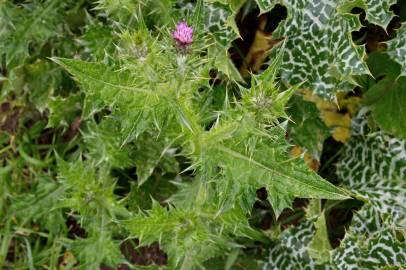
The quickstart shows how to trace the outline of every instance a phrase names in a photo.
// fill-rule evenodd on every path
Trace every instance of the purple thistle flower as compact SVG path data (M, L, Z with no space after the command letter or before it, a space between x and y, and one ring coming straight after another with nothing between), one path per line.
M193 28L188 26L186 22L181 22L177 24L175 31L172 32L172 36L177 43L180 47L186 47L190 45L193 41Z

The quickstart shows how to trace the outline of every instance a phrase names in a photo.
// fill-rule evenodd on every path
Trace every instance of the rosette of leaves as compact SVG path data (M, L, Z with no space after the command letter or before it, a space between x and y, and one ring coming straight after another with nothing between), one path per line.
M173 42L167 34L156 37L141 27L134 36L142 35L146 45L144 58L124 58L110 65L58 58L54 60L69 71L79 83L85 95L84 117L89 129L84 131L85 138L99 134L104 136L92 143L86 138L84 155L98 167L107 168L141 166L152 164L147 170L152 170L168 155L176 153L189 161L188 169L191 181L184 181L170 199L168 208L153 202L151 209L141 209L124 223L131 236L139 238L142 245L158 241L169 255L169 267L191 269L200 265L209 259L239 246L237 239L245 237L261 240L261 234L250 227L246 216L250 213L258 188L266 186L273 207L276 213L290 206L294 197L341 199L348 198L347 192L329 183L310 170L298 159L292 159L288 152L289 145L284 138L285 132L278 120L286 117L285 106L296 88L280 92L275 83L277 71L283 56L283 50L264 73L253 77L250 88L239 87L240 97L226 100L221 111L214 111L210 104L200 107L214 91L210 86L208 73L215 63L212 59L200 53L206 43L200 32L196 34L196 39L187 54L183 54L173 47ZM142 192L144 181L148 181L149 174L138 175L140 188L131 190ZM152 151L142 145L147 143L162 145L161 149ZM95 129L111 127L109 132L94 132ZM146 160L139 163L130 156L139 156ZM78 185L75 192L87 192ZM207 121L208 114L212 116L211 121ZM93 121L96 114L100 120ZM140 151L149 151L148 156ZM151 137L147 141L144 136Z

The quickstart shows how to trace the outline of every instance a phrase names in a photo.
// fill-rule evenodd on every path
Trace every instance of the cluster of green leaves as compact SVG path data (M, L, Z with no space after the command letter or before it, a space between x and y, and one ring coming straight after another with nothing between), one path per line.
M134 43L133 46L145 46L145 57L136 59L125 58L111 66L104 64L57 58L53 59L68 70L80 84L85 94L84 117L88 119L90 135L83 134L88 152L84 154L99 168L126 168L136 165L139 189L156 167L172 166L171 170L176 172L177 160L169 153L176 153L189 161L188 170L192 179L182 184L174 195L168 198L171 204L162 206L154 200L150 209L141 209L125 220L123 226L133 236L139 238L142 244L150 244L158 240L169 256L169 264L176 268L189 269L233 247L231 236L261 238L260 234L252 232L246 216L250 213L258 188L267 187L274 210L277 214L283 209L290 206L294 197L338 199L348 198L345 192L327 182L311 171L299 160L291 159L288 154L288 144L284 138L284 132L277 120L285 117L284 108L295 88L280 92L275 84L276 70L282 59L282 53L264 73L253 77L249 89L240 85L238 99L232 96L224 102L220 111L209 104L214 93L209 83L210 77L208 73L214 66L213 60L203 54L207 43L204 36L199 37L199 25L194 25L197 38L188 56L180 54L165 35L158 37L152 36L142 26L134 32L132 41L143 40L141 45ZM103 110L108 110L98 124L94 120L94 115ZM154 144L158 149L154 151L144 148L145 143Z
M367 199L361 209L356 212L339 247L332 250L327 237L325 217L331 209L328 205L322 213L319 208L315 216L312 204L308 207L308 220L303 221L300 225L283 232L282 237L275 246L271 249L269 261L263 264L263 269L387 269L401 269L406 264L406 244L404 240L404 234L406 186L405 187L406 158L405 154L406 140L397 139L390 135L370 128L368 124L370 113L367 108L363 108L353 121L353 136L351 140L344 148L344 152L337 166L337 174L346 187L360 196Z
M351 33L361 27L358 16L350 12L355 7L364 8L368 22L386 27L394 15L389 8L396 1L324 1L200 0L196 1L154 0L121 0L75 1L41 0L14 1L0 0L1 105L0 132L1 153L0 186L0 266L9 269L88 269L136 267L122 249L125 239L137 239L138 246L148 247L157 243L168 260L161 267L172 269L320 269L337 269L400 267L406 263L404 240L405 156L404 125L403 121L405 26L401 26L395 38L389 42L387 52L369 56L367 62L363 47L352 42ZM336 92L353 90L355 83L364 88L368 113L354 120L354 136L346 146L338 168L338 175L344 187L334 185L307 167L303 159L290 156L291 143L285 139L288 125L292 141L319 156L322 151L322 143L330 132L318 116L317 107L295 95L298 88L305 87L328 99L334 99ZM228 50L239 35L236 20L241 7L258 7L261 13L269 12L277 3L286 6L289 17L274 31L275 38L287 37L274 51L272 60L262 72L244 82L229 56ZM326 221L329 211L352 196L366 203L354 218L341 245L333 250L329 242ZM280 232L278 220L296 197L312 199L306 210L306 219L299 226ZM272 215L274 230L262 231L255 226L253 205L258 201L257 192L261 187L267 190L268 214ZM170 33L179 21L185 21L194 28L194 42L186 50L178 48ZM247 247L264 246L267 252L259 258ZM390 145L390 154L382 153ZM301 127L287 123L292 120Z

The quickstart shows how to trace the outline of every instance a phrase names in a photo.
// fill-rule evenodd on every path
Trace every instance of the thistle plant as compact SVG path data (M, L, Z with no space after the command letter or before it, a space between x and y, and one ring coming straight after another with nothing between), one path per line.
M79 1L0 1L0 87L2 91L0 110L0 269L156 269L401 269L406 263L404 234L406 146L402 118L404 96L404 23L392 28L395 13L403 4L390 8L395 1L342 0L334 2L294 1L217 1L122 1L117 0ZM385 28L386 39L390 39L386 51L369 52L370 40L353 41L362 23ZM242 65L261 67L240 74ZM364 9L361 21L356 8ZM267 33L269 26L275 27L274 33ZM276 12L285 9L287 16Z
M154 167L159 167L164 158L171 158L171 151L191 161L185 172L189 179L178 180L178 191L168 198L168 205L164 207L153 201L150 209L131 210L129 220L123 220L123 227L144 246L158 241L168 255L168 264L175 268L186 269L194 268L208 259L219 255L220 251L229 249L232 237L246 237L259 240L264 237L250 227L243 215L249 215L256 196L256 189L266 186L275 214L290 205L294 197L338 199L347 199L349 193L329 183L310 170L299 160L291 159L288 154L289 145L284 138L285 133L279 121L287 117L283 109L296 88L280 92L274 80L283 55L283 48L265 72L252 78L251 87L238 86L241 97L231 96L225 100L221 111L215 111L208 99L212 93L208 71L213 68L213 61L191 49L186 57L185 53L192 40L192 28L181 22L172 34L182 52L180 57L159 39L149 47L145 61L134 60L125 71L116 66L59 58L53 59L72 74L85 92L85 106L93 107L85 117L92 123L92 115L106 108L111 112L102 118L100 124L92 124L91 134L87 140L89 155L99 161L92 166L104 168L124 167L131 166L131 156L143 155L151 165L145 164L146 160L142 161L142 167L137 166L138 185L142 186L147 178L140 177L146 169L150 176ZM151 143L159 147L157 152L141 153L145 139L145 135L151 137ZM100 136L103 126L108 127L110 133L106 139L91 143L93 136ZM179 57L188 60L183 62L182 77L178 74ZM203 38L196 47L205 47ZM144 40L153 39L149 34L144 34ZM122 65L127 65L124 58Z

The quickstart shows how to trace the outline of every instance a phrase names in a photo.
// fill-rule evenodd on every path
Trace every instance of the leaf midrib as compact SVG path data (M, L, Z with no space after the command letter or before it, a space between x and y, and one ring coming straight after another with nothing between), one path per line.
M344 194L336 193L331 191L323 190L322 188L310 185L308 184L310 183L303 182L295 178L288 175L272 169L258 161L243 155L242 154L224 146L219 146L217 149L227 154L232 155L232 156L249 162L255 165L260 168L270 172L287 178L291 180L292 181L297 182L308 187L315 190L322 191L322 192L331 194L334 198L347 199L349 198L349 196ZM325 184L337 189L339 189L339 188L327 182Z

